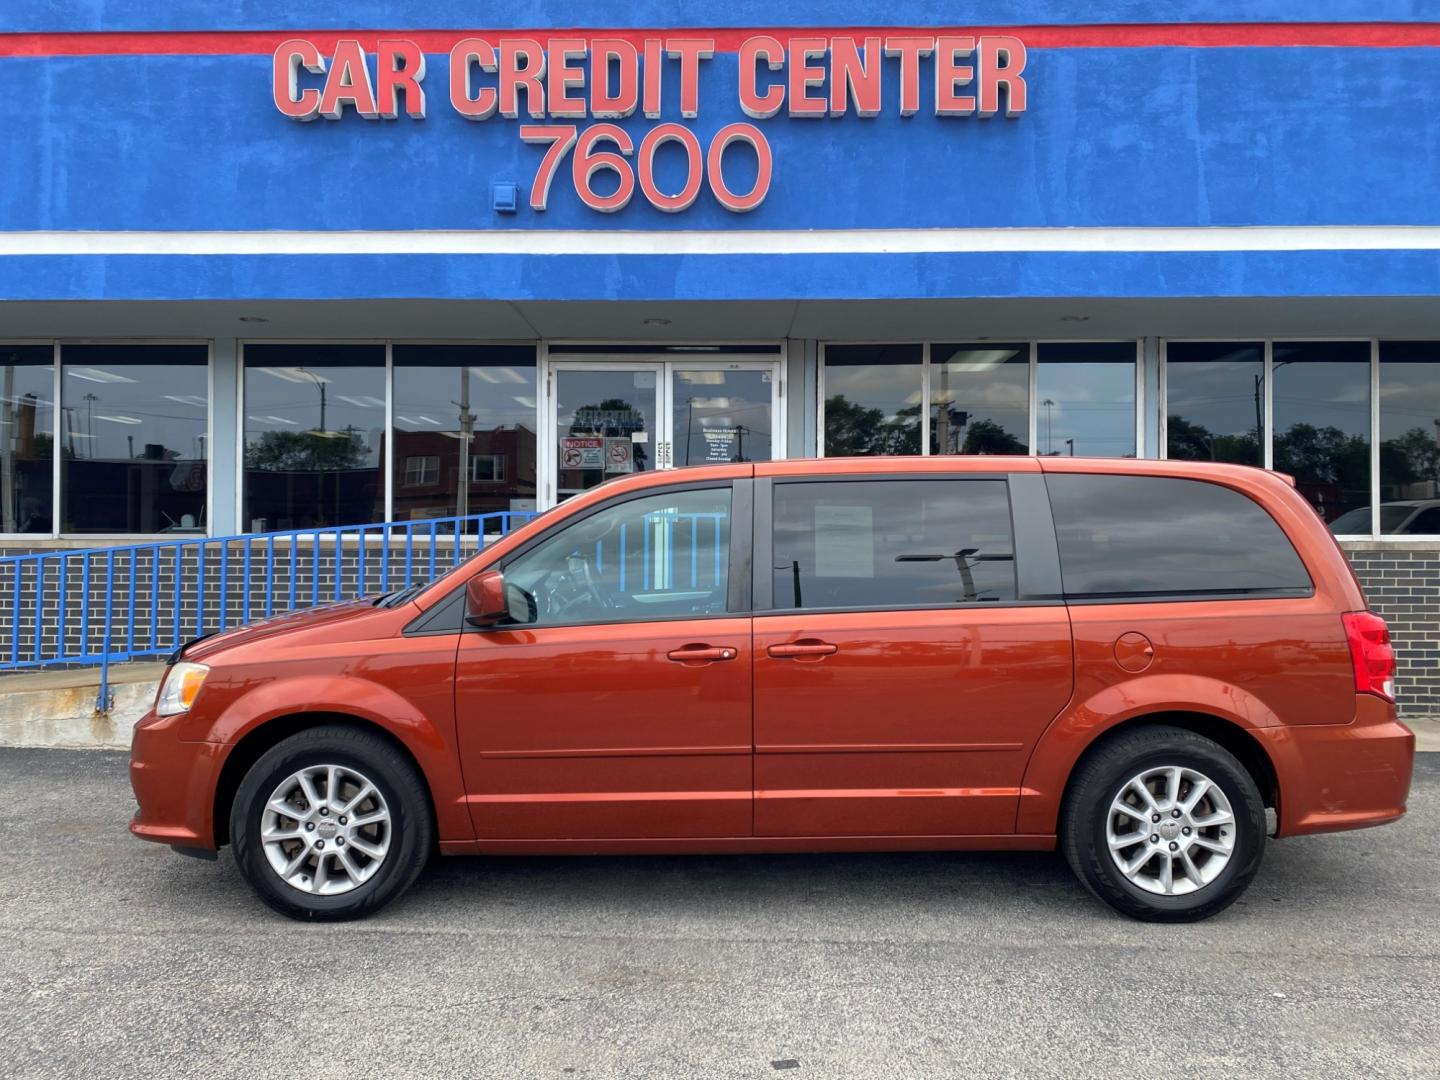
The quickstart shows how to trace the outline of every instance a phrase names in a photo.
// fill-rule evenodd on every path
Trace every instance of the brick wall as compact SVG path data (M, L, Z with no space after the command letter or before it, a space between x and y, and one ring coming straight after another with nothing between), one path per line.
M1359 542L1342 544L1373 608L1389 623L1398 660L1397 697L1402 717L1440 717L1440 543L1398 545L1389 543Z

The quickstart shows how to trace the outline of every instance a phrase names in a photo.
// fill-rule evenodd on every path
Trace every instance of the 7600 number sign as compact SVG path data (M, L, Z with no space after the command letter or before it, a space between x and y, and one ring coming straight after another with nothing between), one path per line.
M649 130L636 149L632 136L615 124L599 123L580 129L575 125L522 125L520 137L528 143L548 146L531 187L530 207L537 211L547 210L552 183L566 156L572 153L571 170L574 189L584 204L595 211L616 213L630 204L637 187L651 206L668 213L680 213L693 205L706 183L717 200L726 210L741 214L756 209L767 197L773 173L773 154L766 138L754 125L736 122L718 131L705 151L693 131L677 123L663 123ZM757 156L756 179L750 191L738 194L728 186L723 172L726 150L735 143L747 143ZM660 147L672 142L682 147L687 163L685 183L678 192L662 192L655 178L655 156ZM611 171L619 180L612 194L597 194L592 183L597 173Z

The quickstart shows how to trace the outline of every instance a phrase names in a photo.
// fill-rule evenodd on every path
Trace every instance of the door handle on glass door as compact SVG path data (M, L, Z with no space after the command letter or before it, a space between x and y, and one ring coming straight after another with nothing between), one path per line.
M669 660L682 663L705 663L734 660L737 655L737 649L729 647L716 647L705 645L691 645L668 652L667 656Z
M817 658L834 654L838 651L838 647L834 644L811 639L804 639L793 643L772 645L768 649L768 654L774 658L803 658L812 657Z

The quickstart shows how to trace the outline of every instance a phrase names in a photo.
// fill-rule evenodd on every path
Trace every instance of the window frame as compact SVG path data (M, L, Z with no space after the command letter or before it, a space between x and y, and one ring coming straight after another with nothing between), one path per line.
M439 483L440 459L438 455L422 454L415 454L406 456L404 473L402 477L401 487L422 487L433 486ZM411 463L420 463L419 475L417 479L411 480ZM433 462L433 476L430 466Z
M776 608L773 593L773 571L753 573L754 616L802 616L873 612L960 611L965 612L1006 608L1062 606L1058 549L1042 472L905 472L862 472L815 476L756 477L754 505L755 535L753 566L770 568L774 562L775 499L784 485L868 482L903 482L1004 481L1009 503L1016 592L1013 600L963 602L947 604L901 604L792 608Z
M1204 336L1163 337L1159 339L1158 376L1158 458L1168 460L1168 420L1169 406L1168 343L1262 343L1264 352L1263 443L1263 468L1274 471L1273 351L1275 343L1367 343L1369 347L1369 412L1367 436L1369 441L1369 482L1370 532L1333 534L1339 543L1367 542L1385 544L1400 544L1440 540L1440 534L1387 534L1381 531L1379 495L1380 487L1380 355L1382 342L1417 342L1437 340L1434 335L1414 337L1390 336L1385 337L1281 335L1260 336L1250 335L1242 337Z
M203 346L206 350L206 486L203 533L185 534L182 539L200 539L214 537L215 479L215 456L213 448L216 399L216 351L214 339L193 337L6 337L0 340L0 346L48 346L51 350L51 431L58 448L60 437L61 396L63 387L62 349L70 345L118 346ZM62 455L55 453L52 457L51 477L52 529L44 533L0 533L0 540L9 545L33 543L38 540L79 541L88 546L103 546L112 542L148 542L166 536L162 533L96 532L75 533L63 531Z
M660 616L644 619L619 618L607 620L539 625L506 623L476 628L463 622L459 632L491 633L523 631L533 633L564 629L610 626L630 626L741 618L752 615L752 535L754 524L754 481L748 477L730 480L711 480L649 486L618 494L557 520L548 528L479 572L497 570L504 574L513 563L568 528L581 523L598 514L635 501L691 491L729 491L731 498L726 607L722 612ZM452 602L456 593L463 593L469 582L468 576L465 583L436 603L431 610L439 611Z
M994 343L995 338L988 341L955 336L920 339L895 338L877 339L831 339L818 341L816 372L816 404L815 457L826 458L825 423L827 348L855 346L919 346L921 350L921 406L920 457L954 457L958 455L932 454L929 449L932 427L931 408L933 385L933 368L932 345L937 344L983 348ZM1133 342L1135 348L1134 371L1134 426L1135 437L1133 459L1145 459L1146 432L1145 413L1145 337L1051 338L1028 338L1017 336L997 339L1007 343L1026 344L1029 348L1026 451L1028 456L1036 456L1039 435L1038 404L1039 368L1039 348L1043 345L1109 344L1121 345Z
M476 453L472 452L467 459L469 463L470 475L467 479L467 483L474 484L505 484L508 471L506 463L508 454L491 452ZM477 463L488 458L499 466L498 470L494 468L490 469L491 475L483 478L477 478L475 474Z

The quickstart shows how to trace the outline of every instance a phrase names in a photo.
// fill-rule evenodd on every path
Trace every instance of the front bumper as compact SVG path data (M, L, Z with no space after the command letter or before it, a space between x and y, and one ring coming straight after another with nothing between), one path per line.
M1415 751L1415 735L1397 719L1394 706L1373 695L1357 694L1356 719L1347 725L1299 725L1256 731L1274 762L1280 789L1278 837L1291 836L1366 828L1394 821L1404 815L1412 777Z
M138 808L128 830L139 838L182 848L213 852L216 848L213 811L217 783L226 747L213 743L180 741L175 728L183 716L160 718L151 711L137 725L133 734L129 775Z

